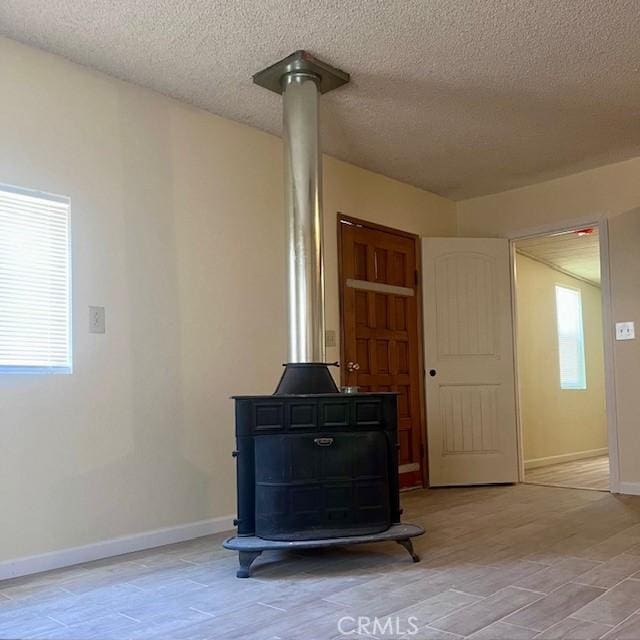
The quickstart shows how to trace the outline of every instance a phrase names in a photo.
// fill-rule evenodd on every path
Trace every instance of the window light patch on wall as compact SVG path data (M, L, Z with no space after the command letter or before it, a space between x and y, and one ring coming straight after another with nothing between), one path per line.
M556 285L555 289L560 378L560 385L562 389L571 389L582 390L586 389L585 355L581 293L576 289Z
M71 328L70 202L67 198L0 185L0 373L70 373L72 368Z

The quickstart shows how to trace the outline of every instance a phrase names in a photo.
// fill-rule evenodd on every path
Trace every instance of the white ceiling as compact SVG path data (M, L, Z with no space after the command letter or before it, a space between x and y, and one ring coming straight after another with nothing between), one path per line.
M597 228L591 234L582 236L572 232L523 240L516 242L516 249L521 253L573 275L598 285L601 281L599 245L599 237Z
M337 157L455 199L504 190L640 154L640 10L637 0L315 0L311 2L281 0L2 0L0 7L0 34L58 53L70 59L189 102L223 116L279 134L282 108L278 96L252 85L250 75L301 47L352 74L353 83L323 97L324 150Z

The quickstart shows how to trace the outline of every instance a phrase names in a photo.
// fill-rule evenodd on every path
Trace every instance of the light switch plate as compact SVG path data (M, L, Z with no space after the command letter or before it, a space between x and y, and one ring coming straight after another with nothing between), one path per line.
M328 347L336 347L336 331L331 329L327 329L325 332L325 346Z
M634 322L617 322L615 326L616 328L616 340L630 340L635 339L635 329Z
M89 333L103 334L106 332L106 328L105 307L91 306L89 308Z

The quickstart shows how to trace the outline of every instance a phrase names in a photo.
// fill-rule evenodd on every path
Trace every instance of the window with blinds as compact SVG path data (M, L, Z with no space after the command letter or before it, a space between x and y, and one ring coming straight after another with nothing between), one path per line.
M0 373L70 373L72 368L71 329L70 205L69 199L0 185Z
M556 306L560 375L560 383L561 389L586 389L585 357L581 297L580 290L556 285L555 289L556 297Z

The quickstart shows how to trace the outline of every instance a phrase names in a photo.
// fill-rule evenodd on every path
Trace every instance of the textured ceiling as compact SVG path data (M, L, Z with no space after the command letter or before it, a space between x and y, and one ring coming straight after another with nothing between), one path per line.
M302 47L352 74L353 83L323 97L323 149L334 156L455 199L507 189L638 155L640 146L640 13L638 0L315 0L311 2L283 0L1 0L0 33L199 106L217 114L280 134L281 106L278 96L252 85L251 74Z
M601 281L599 243L599 235L597 229L593 229L592 233L588 235L579 235L575 232L571 232L523 240L516 242L516 249L521 253L549 265L593 283L599 285Z

